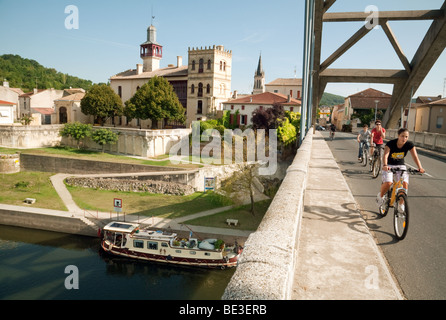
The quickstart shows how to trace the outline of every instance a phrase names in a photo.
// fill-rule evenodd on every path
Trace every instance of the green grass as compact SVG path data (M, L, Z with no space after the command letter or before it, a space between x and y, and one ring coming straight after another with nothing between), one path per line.
M172 219L228 205L227 203L223 203L220 199L211 193L205 193L197 192L188 196L179 196L144 193L122 192L103 190L96 190L67 186L74 200L80 208L91 211L114 212L113 201L114 198L122 199L123 205L122 212L128 214L136 214L146 216L155 216Z
M7 174L1 174L0 176L2 180L0 186L0 203L13 205L26 206L23 201L27 198L33 198L37 201L30 207L34 207L58 210L67 211L65 206L53 187L51 182L49 179L54 173L32 172L19 172L21 173Z
M255 231L258 227L270 205L272 200L263 200L265 201L256 202L254 206L255 212L254 216L249 210L251 205L245 205L226 211L222 212L212 215L194 219L185 221L184 223L194 225L214 227L225 228L235 228L243 230L248 230ZM238 223L237 227L227 225L226 219L237 219Z

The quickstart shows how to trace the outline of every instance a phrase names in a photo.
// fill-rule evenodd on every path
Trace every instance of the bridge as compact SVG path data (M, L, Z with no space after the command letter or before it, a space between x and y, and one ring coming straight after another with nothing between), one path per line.
M297 292L306 290L298 276L310 274L315 278L306 280L326 284L325 289L331 286L333 290L326 297L334 299L403 299L373 243L369 241L371 237L368 231L362 228L359 210L355 209L351 195L338 166L334 163L326 143L313 129L316 121L316 109L327 84L331 82L376 83L393 84L392 100L383 120L386 128L397 128L401 108L408 104L446 46L446 0L438 10L394 11L380 11L378 21L400 60L403 68L397 69L335 69L330 67L333 63L373 29L368 23L363 26L325 60L321 60L322 32L325 23L360 21L367 22L369 14L362 12L328 12L336 0L306 0L305 17L301 129L299 150L282 184L257 231L250 235L236 271L224 293L222 299L270 299L274 300L293 299L310 295ZM322 215L333 223L323 230L310 230L312 235L306 244L305 250L325 251L338 271L345 271L345 265L341 265L343 259L350 259L349 263L357 267L356 271L348 270L341 281L336 272L324 273L314 261L307 262L307 274L299 273L300 263L308 257L298 255L306 252L298 249L302 241L301 229L302 217L305 211L310 211L316 221ZM432 20L432 24L426 33L413 58L410 62L401 48L388 22L393 20L405 21ZM379 274L384 275L385 280L380 282L379 290L370 291L364 283L365 274L358 274L358 270L366 270L371 265L379 268ZM354 247L354 258L343 253L353 250L342 242L349 236L358 238L348 244L354 245L361 241L362 248ZM316 200L315 192L325 192L336 196L320 201ZM327 232L336 241L320 243L328 239L323 232ZM309 298L320 298L324 292L320 291ZM343 220L350 228L338 223ZM328 190L326 181L332 181ZM344 292L336 291L336 287L340 287ZM350 234L351 229L356 229L356 233ZM329 246L334 252L322 246Z

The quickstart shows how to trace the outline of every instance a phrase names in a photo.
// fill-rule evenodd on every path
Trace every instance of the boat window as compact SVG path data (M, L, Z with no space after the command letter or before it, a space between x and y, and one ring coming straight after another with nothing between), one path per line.
M122 239L123 235L120 233L116 233L115 235L115 239L114 244L119 247L120 247L122 243Z
M134 240L133 242L133 246L136 248L143 248L144 246L144 242L141 240Z
M210 253L209 252L205 252L205 256L210 256Z
M147 241L147 248L153 250L158 250L158 242L155 242Z
M183 251L179 250L175 250L176 253L181 253Z
M195 255L196 253L196 251L190 251L191 256L192 255Z
M168 247L168 243L164 242L162 242L161 245L163 247Z

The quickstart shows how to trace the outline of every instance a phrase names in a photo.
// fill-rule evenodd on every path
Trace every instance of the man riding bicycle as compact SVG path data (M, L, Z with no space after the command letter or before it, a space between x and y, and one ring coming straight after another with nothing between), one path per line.
M358 161L362 161L363 153L363 145L365 145L367 149L369 147L368 142L371 136L371 132L368 129L368 125L366 124L363 125L363 130L359 132L358 137L357 135L357 140L359 144L358 159Z
M333 140L335 134L336 128L336 126L332 123L329 128L330 131L330 135Z
M410 151L412 157L419 170L420 174L425 172L418 157L414 144L410 141L408 141L409 135L408 129L403 128L398 131L398 138L390 141L386 144L383 157L382 178L382 183L380 191L377 196L376 201L380 207L383 203L383 198L393 184L393 172L389 169L394 168L398 168L406 170L404 159L408 152ZM403 172L403 187L408 191L409 177L407 172Z
M385 138L386 131L382 126L381 120L376 120L375 123L375 127L372 129L371 134L371 146L370 155L372 156L374 152L374 144L377 147L379 152L380 152L384 142L383 141Z

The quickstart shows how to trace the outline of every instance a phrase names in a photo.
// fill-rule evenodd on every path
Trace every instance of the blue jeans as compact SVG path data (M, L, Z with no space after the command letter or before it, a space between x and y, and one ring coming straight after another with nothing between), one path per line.
M362 150L364 143L365 145L367 150L369 149L369 145L368 141L361 141L359 144L358 158L362 158L363 152L363 150Z

